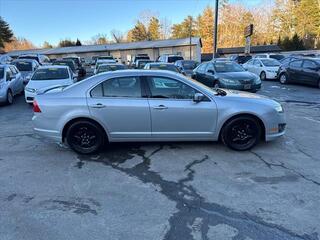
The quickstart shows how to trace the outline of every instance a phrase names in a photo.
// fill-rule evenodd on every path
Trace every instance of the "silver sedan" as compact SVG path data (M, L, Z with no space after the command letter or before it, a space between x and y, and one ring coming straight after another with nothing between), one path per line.
M33 118L34 130L40 135L62 142L66 142L75 151L82 154L88 154L96 152L108 142L151 141L216 141L221 139L224 144L235 150L247 150L252 148L261 140L270 141L284 134L286 122L282 107L278 102L259 95L243 92L209 88L180 74L167 71L151 70L123 70L113 72L103 73L92 77L68 87L58 87L40 91L34 100L34 114Z

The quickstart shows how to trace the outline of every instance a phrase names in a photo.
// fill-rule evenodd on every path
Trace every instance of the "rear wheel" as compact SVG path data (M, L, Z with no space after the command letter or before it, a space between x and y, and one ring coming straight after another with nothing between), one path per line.
M260 77L261 81L265 81L266 79L266 74L263 70L260 74Z
M72 124L67 131L66 137L67 141L67 142L72 149L78 153L83 154L91 154L97 152L104 144L104 131L97 125L89 121L82 120L84 121L79 121Z
M261 137L262 130L259 123L255 118L248 116L242 116L233 119L226 123L222 130L222 134L221 135L223 143L230 148L235 150L242 151L248 150L255 146L259 141Z
M287 84L288 82L288 76L284 73L282 73L279 78L280 83L283 84Z
M11 90L8 90L7 94L7 98L6 103L9 105L13 103L13 95Z

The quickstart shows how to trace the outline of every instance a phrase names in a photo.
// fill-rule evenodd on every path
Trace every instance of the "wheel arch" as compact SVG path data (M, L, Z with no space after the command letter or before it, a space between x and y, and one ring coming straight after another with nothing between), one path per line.
M250 117L254 118L258 122L261 129L261 139L265 141L266 133L266 128L264 123L262 119L256 115L252 113L238 113L240 114L236 114L226 119L223 123L220 129L219 130L219 134L218 136L221 141L221 135L224 128L227 124L227 123L236 118L241 117Z
M108 133L101 123L91 118L87 117L75 117L77 118L70 119L64 126L62 130L62 142L66 141L65 140L68 129L73 123L80 121L88 121L94 124L95 124L100 127L103 131L104 136L106 141L110 140L109 139Z

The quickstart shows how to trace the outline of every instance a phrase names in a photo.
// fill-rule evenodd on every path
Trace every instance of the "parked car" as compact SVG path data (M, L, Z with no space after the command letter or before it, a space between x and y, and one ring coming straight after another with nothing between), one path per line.
M160 56L159 56L158 60L159 62L170 63L174 63L179 60L184 60L184 58L182 56L173 54L165 54Z
M46 65L50 64L50 60L47 56L40 54L23 54L18 57L18 59L31 59L35 60L41 65Z
M115 60L105 59L97 59L96 63L94 67L94 72L92 73L96 74L97 72L98 67L103 64L115 64L116 62Z
M117 61L112 57L114 56L109 55L107 56L99 56L98 55L97 60L112 60Z
M272 79L277 79L280 65L280 63L278 60L271 58L254 58L242 65L246 70L259 76L261 80Z
M17 59L12 61L12 64L15 65L20 72L23 80L24 85L25 84L27 84L35 70L40 66L38 62L36 60L30 59Z
M154 62L154 61L146 59L138 59L135 64L135 69L143 69L147 63L151 63Z
M4 55L0 55L0 64L10 64L12 60L12 56L11 58L8 54L2 54Z
M175 66L177 66L180 71L185 73L187 76L191 76L193 72L193 68L194 70L198 65L199 63L197 61L191 60L178 60L175 62Z
M282 64L286 64L293 60L299 59L302 57L298 56L290 56L286 57L278 61Z
M56 66L42 66L37 69L28 83L25 88L25 99L27 103L32 103L39 89L51 87L56 86L65 86L73 84L76 80L74 77L72 70L67 66L61 65L63 66L54 65Z
M144 68L144 69L159 70L164 70L173 71L173 72L185 74L184 72L183 72L176 66L172 63L152 62L154 63L147 63Z
M72 60L57 60L52 64L56 66L58 65L67 66L71 69L71 70L73 74L73 78L76 79L80 78L79 77L79 72L74 61Z
M315 58L300 58L302 59L297 59L285 64L281 65L280 69L279 70L279 79L280 83L284 84L293 83L298 83L307 85L316 86L320 88L320 57L319 59Z
M267 54L258 54L254 55L254 58L270 58L275 59L279 61L284 58L285 58L285 56L281 54L265 53Z
M136 68L137 61L140 60L150 60L150 57L146 54L138 54L132 57L134 58L132 60L129 64L130 67L132 68Z
M196 68L193 72L192 78L204 84L209 87L219 88L223 88L239 90L244 90L254 92L258 91L261 87L261 82L260 77L256 75L247 71L240 65L236 63L231 61L227 62L223 61L212 61L203 63Z
M127 66L122 64L114 63L110 64L102 64L98 66L96 73L97 74L104 72L112 71L121 70L127 69Z
M18 70L14 65L2 64L0 66L0 103L12 104L13 102L14 96L19 94L23 92L24 86L22 77Z
M78 73L78 77L84 77L86 75L86 71L82 64L81 58L79 57L64 57L63 60L70 60L74 61L75 65L76 65L76 69Z
M252 59L252 56L250 55L234 55L230 57L230 61L231 60L239 64L243 64Z
M35 96L33 123L35 132L44 137L50 138L60 142L66 142L75 151L81 154L90 154L98 151L108 142L165 141L216 141L221 138L223 143L233 149L241 151L251 149L262 139L269 141L284 135L286 122L282 107L279 103L263 96L235 91L216 89L211 89L182 75L172 73L168 71L153 71L129 70L127 71L117 71L100 74L68 87L49 90Z

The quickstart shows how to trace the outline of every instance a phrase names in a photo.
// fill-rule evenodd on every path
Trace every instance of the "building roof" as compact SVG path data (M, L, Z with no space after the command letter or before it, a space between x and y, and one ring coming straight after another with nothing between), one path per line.
M251 46L250 48L250 52L253 53L263 53L276 52L280 52L281 50L281 48L277 45L259 45L257 46ZM218 54L222 55L223 54L239 54L244 53L245 49L244 47L234 47L230 48L220 48L217 50Z
M70 54L74 53L95 52L120 50L140 49L153 48L175 47L178 46L188 46L190 43L190 38L184 38L182 39L174 39L151 41L147 41L124 43L103 44L97 45L84 45L80 46L64 47L44 49L19 50L12 51L8 53L11 56L17 56L23 54L44 54L48 55L55 54ZM192 37L191 40L191 45L196 45L201 44L201 39L198 37Z

